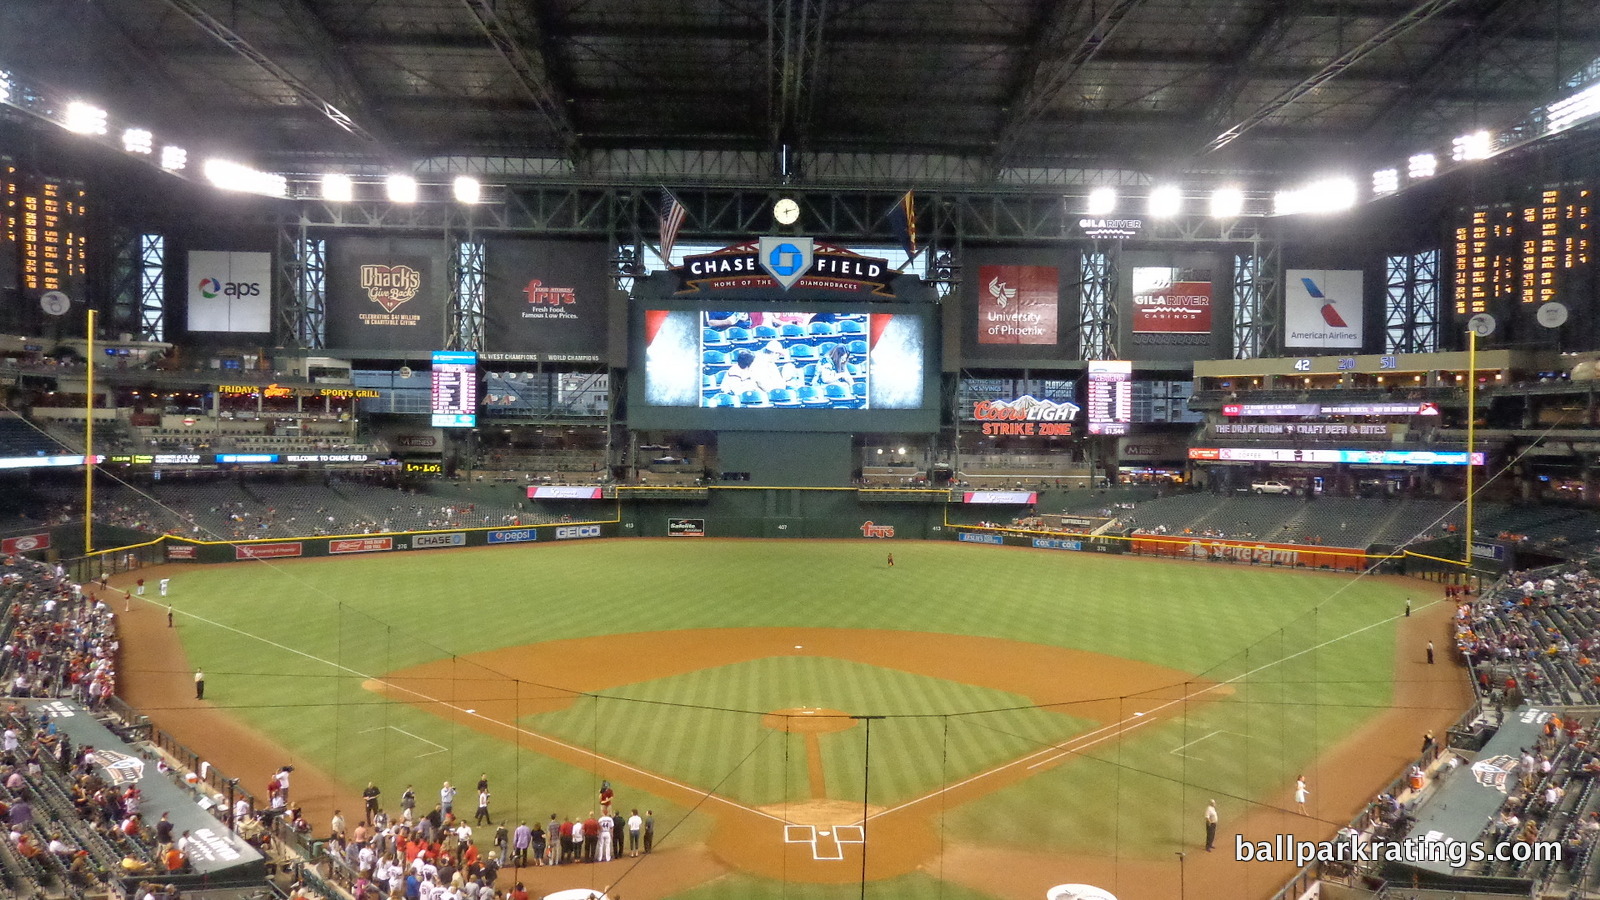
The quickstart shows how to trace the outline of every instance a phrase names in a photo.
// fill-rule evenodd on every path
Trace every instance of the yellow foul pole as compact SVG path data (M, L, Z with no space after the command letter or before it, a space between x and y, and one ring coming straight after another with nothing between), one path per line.
M1475 406L1476 382L1476 350L1478 333L1469 327L1469 380L1467 396L1468 422L1467 427L1466 490L1466 523L1464 540L1463 559L1464 564L1470 566L1472 562L1471 554L1474 529L1474 499L1475 486L1473 456L1475 449L1475 428L1476 410Z
M85 477L84 500L84 553L88 554L92 549L93 461L93 423L95 391L94 380L95 348L95 313L92 308L87 311L87 355L85 425L85 450L84 469Z

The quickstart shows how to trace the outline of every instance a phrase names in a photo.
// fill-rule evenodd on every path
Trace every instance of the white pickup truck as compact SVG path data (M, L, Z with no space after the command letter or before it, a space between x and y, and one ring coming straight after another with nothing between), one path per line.
M1253 494L1290 494L1294 490L1292 486L1278 481L1256 481L1251 484L1250 490Z

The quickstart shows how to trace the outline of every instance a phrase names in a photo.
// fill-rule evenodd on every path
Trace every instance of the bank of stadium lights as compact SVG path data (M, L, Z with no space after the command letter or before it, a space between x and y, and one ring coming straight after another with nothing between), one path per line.
M124 151L132 154L149 155L153 153L154 145L152 133L148 130L136 128L124 129L122 136L122 146Z
M1358 194L1356 184L1352 179L1341 177L1331 177L1312 182L1296 188L1280 190L1274 195L1274 215L1323 214L1345 211L1354 207Z
M1414 180L1426 179L1434 176L1438 170L1438 157L1432 153L1419 153L1411 156L1408 160L1408 177Z
M287 197L287 179L281 175L259 171L238 163L219 159L210 159L205 162L203 168L204 175L212 184L220 189L277 198Z
M108 115L105 110L82 101L71 101L66 106L61 124L68 130L78 134L91 135L106 135L108 131Z
M1394 193L1399 190L1399 171L1395 168L1386 168L1375 171L1372 176L1372 191L1375 196L1381 196Z
M419 188L416 179L410 175L400 174L392 174L387 177L385 184L387 197L391 202L408 204L417 202L419 195Z
M1230 219L1239 217L1244 211L1245 196L1242 189L1230 186L1224 186L1214 189L1210 197L1209 210L1211 217L1219 219Z
M0 104L9 103L11 99L12 92L11 83L11 77L9 71L0 70Z
M475 204L481 201L482 187L478 180L469 176L459 176L453 180L453 195L456 201L465 204Z
M1550 134L1565 130L1582 121L1600 114L1600 82L1597 82L1568 97L1551 104L1545 109L1546 133Z
M160 159L160 165L162 169L172 172L179 172L185 169L187 165L187 151L179 146L167 145L162 148Z
M1157 186L1152 190L1147 200L1147 206L1148 214L1155 218L1171 218L1176 216L1181 212L1183 201L1181 190L1177 186L1169 185Z
M320 189L321 197L325 201L341 203L353 201L354 196L354 183L352 178L348 175L336 173L327 173L322 176Z
M1452 160L1459 162L1481 160L1489 158L1492 154L1493 146L1493 134L1486 130L1480 130L1475 132L1457 137L1452 141Z
M1097 187L1090 192L1087 198L1086 213L1091 216L1107 216L1115 211L1117 203L1117 193L1115 189L1110 187Z

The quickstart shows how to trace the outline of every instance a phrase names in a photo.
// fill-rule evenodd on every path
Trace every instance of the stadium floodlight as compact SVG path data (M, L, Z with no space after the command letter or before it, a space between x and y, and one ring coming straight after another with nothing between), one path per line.
M391 174L386 180L386 188L388 199L395 203L413 203L417 201L419 194L418 184L414 177L404 174Z
M153 134L146 129L130 128L124 131L122 135L122 142L125 152L137 154L148 155L153 152Z
M1452 160L1459 162L1487 159L1491 154L1493 147L1493 134L1486 130L1480 130L1475 132L1457 137L1452 141Z
M1236 218L1243 212L1244 204L1244 193L1242 189L1231 186L1223 186L1213 190L1210 200L1210 214L1213 218L1224 219Z
M107 111L81 101L72 101L66 106L63 126L68 130L79 134L94 135L104 135L108 133Z
M1431 153L1420 153L1411 156L1408 161L1408 176L1412 179L1423 179L1432 177L1437 173L1438 163L1437 155Z
M1356 204L1357 190L1354 180L1343 177L1330 177L1309 183L1298 188L1280 190L1274 196L1274 215L1290 215L1306 213L1323 214L1348 210Z
M1105 216L1114 212L1117 204L1117 191L1111 187L1097 187L1090 192L1087 199L1087 214L1093 216Z
M1399 188L1399 177L1398 170L1393 167L1374 171L1372 178L1372 187L1374 195L1383 195L1395 193Z
M204 176L220 189L280 198L287 196L287 179L281 175L259 171L238 163L215 158L206 161L203 167Z
M11 76L8 71L0 70L0 104L9 103L11 98Z
M352 178L348 175L336 173L327 173L322 176L321 183L321 196L325 201L342 203L352 201L354 194L354 183Z
M457 176L453 182L453 196L459 202L465 204L474 204L480 202L482 190L478 180L469 176Z
M1559 132L1600 113L1600 82L1597 82L1572 95L1546 107L1546 133Z
M1152 217L1161 218L1169 218L1177 216L1181 212L1183 200L1181 190L1175 185L1163 185L1153 189L1148 198L1148 212Z
M181 171L187 166L187 151L179 146L167 145L162 148L160 164L163 169L174 172Z

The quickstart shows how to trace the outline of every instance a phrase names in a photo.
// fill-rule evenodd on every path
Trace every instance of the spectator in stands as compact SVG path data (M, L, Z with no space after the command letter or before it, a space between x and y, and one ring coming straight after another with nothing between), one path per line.
M854 383L855 377L849 370L849 352L847 346L839 345L829 350L818 363L814 382L819 385L839 384L848 385Z
M752 351L742 349L735 352L733 365L725 371L719 385L719 392L737 397L746 391L760 389L755 372L756 356Z

